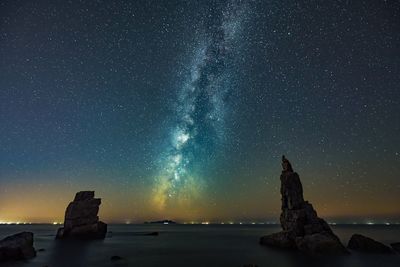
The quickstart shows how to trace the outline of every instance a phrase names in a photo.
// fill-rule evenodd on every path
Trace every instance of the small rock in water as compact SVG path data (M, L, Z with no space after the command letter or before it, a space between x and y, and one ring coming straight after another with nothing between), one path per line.
M115 261L122 260L122 257L115 255L116 256L112 256L110 259L111 261Z
M36 256L36 252L33 246L33 233L29 232L23 232L7 237L0 241L0 261L17 260L23 260L32 258Z
M44 252L46 250L43 248L41 248L36 251L40 252Z
M357 251L368 253L392 253L392 250L387 246L371 238L358 234L353 234L348 243L348 248Z
M157 236L160 234L157 232L149 232L151 233L147 233L144 235L151 236Z

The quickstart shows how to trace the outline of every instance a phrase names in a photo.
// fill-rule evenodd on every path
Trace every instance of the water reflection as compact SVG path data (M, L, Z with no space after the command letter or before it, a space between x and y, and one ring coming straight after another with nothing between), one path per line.
M97 242L95 241L69 240L55 240L53 249L52 247L51 255L49 261L49 266L70 267L72 266L77 267L81 267L86 266L85 264L87 256L86 254L89 246L93 245L93 242Z

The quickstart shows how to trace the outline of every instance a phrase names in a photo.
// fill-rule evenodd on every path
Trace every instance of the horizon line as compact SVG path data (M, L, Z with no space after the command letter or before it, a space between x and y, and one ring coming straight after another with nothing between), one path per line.
M280 225L280 223L275 221L269 222L265 222L255 221L251 222L247 221L237 222L228 221L228 222L223 221L219 222L203 221L199 221L181 222L177 221L177 222L173 221L169 223L155 222L148 222L111 222L106 224L113 225L170 225L229 225ZM353 222L326 222L330 225L387 225L385 226L394 225L400 225L400 221L392 222L393 221L385 222L357 222L351 221ZM2 221L4 222L0 222L0 225L63 225L63 222L19 222L21 221L13 222L11 221L7 222Z

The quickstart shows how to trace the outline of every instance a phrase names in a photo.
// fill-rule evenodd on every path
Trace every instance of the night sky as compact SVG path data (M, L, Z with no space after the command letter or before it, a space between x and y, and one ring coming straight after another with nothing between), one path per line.
M285 153L302 180L306 198L313 203L320 216L339 222L397 222L400 218L400 4L396 1L335 1L313 0L303 2L286 0L246 1L107 1L48 0L26 1L6 0L0 2L0 221L50 222L63 220L65 208L78 190L94 190L102 200L100 216L105 222L139 222L155 219L172 219L182 221L277 221L280 210L280 157Z

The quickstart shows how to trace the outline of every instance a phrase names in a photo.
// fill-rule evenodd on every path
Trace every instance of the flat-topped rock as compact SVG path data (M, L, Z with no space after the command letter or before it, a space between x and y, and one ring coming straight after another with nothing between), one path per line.
M82 191L77 193L76 194L74 200L68 206L65 213L64 227L58 229L56 238L59 239L71 237L71 238L88 239L104 239L107 232L107 224L100 221L98 215L99 207L101 204L101 198L94 198L94 191Z
M311 203L304 200L302 183L299 176L293 169L289 161L283 155L282 160L282 173L280 177L281 183L281 209L280 222L283 231L266 236L260 238L260 244L279 248L292 249L296 249L309 254L340 254L347 253L346 249L324 220L318 217L316 212Z
M94 193L96 192L92 191L81 191L77 193L76 194L74 200L75 201L81 201L94 199Z
M36 252L33 246L33 232L22 232L17 234L7 237L0 241L0 262L14 260L24 260L32 258L36 256Z
M353 234L348 243L348 247L349 249L361 252L368 253L393 253L393 252L390 247L387 246L371 238L358 234Z

